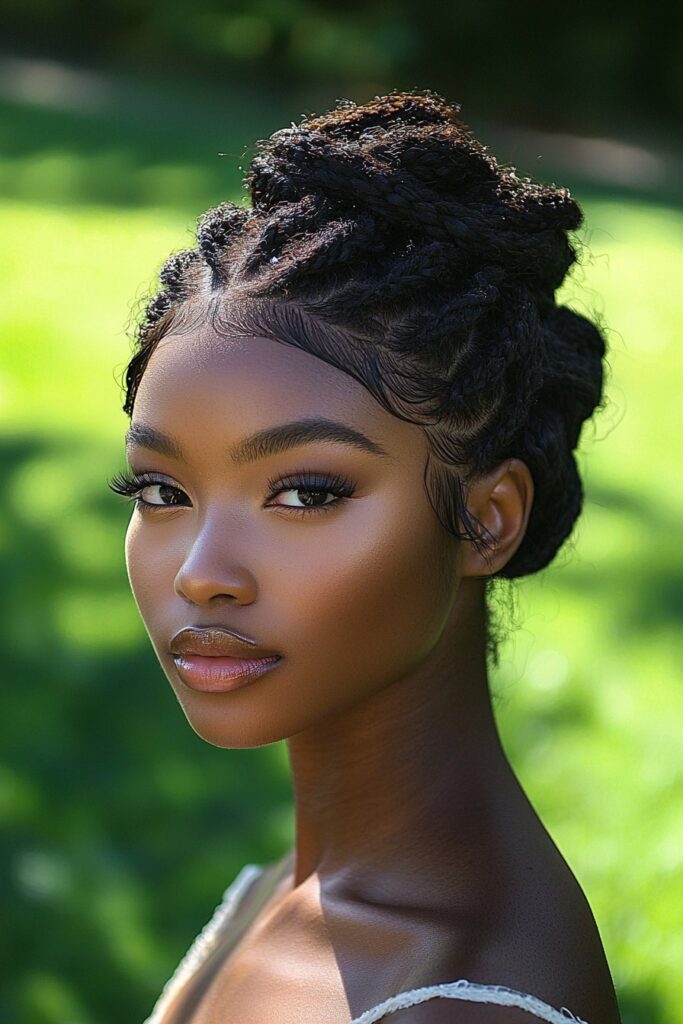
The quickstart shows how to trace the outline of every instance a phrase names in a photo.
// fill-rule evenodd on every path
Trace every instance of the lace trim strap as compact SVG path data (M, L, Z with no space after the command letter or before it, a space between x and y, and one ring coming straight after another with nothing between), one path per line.
M533 995L520 992L504 986L495 986L472 983L464 978L454 982L427 986L399 993L374 1007L365 1011L350 1024L374 1024L388 1014L436 998L460 999L465 1001L488 1003L520 1008L549 1024L589 1024L565 1007L558 1010Z

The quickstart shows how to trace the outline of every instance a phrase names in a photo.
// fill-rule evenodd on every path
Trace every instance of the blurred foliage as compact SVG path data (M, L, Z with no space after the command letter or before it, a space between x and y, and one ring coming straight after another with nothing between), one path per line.
M179 0L159 4L144 0L103 0L96 4L75 0L3 0L0 21L4 49L15 52L40 53L174 77L211 79L223 87L228 81L248 93L255 82L269 82L278 90L323 84L333 91L385 91L398 83L430 82L430 87L457 97L467 81L468 104L489 117L553 129L560 127L628 134L636 124L642 132L652 125L665 130L680 118L683 105L683 17L681 4L644 4L638 0L601 0L571 8L534 1L521 5L499 0L461 0L457 3L375 0L371 3L300 0L195 0L191 7Z
M127 510L106 488L107 476L123 466L124 417L116 380L128 358L126 319L168 252L186 246L194 219L209 203L239 196L239 162L246 143L297 116L287 97L235 96L230 115L218 124L182 95L169 107L111 105L94 113L33 102L0 107L0 210L4 232L0 286L0 448L4 491L0 521L5 696L0 724L0 821L2 828L0 889L6 922L0 941L6 976L0 988L0 1017L16 1024L89 1024L142 1020L177 962L243 863L273 861L294 839L284 745L232 752L209 747L190 730L157 664L128 588L122 553ZM611 348L610 403L583 438L586 510L572 542L548 571L515 587L520 627L512 632L493 681L498 721L511 760L540 815L582 884L598 920L626 1024L675 1024L683 1004L681 907L683 903L683 763L681 751L680 623L683 587L681 456L681 308L677 297L683 241L683 213L676 206L584 189L576 194L586 211L585 250L564 299L606 320ZM146 8L130 3L131 19Z

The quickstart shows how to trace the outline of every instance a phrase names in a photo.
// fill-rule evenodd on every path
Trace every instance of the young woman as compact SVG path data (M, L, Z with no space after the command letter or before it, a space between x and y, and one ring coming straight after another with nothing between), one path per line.
M259 146L248 173L251 207L225 203L199 220L196 248L172 256L161 271L161 291L149 304L126 375L127 446L131 475L116 476L110 486L135 500L125 548L131 587L153 647L192 729L218 747L251 747L286 739L296 804L296 846L273 865L246 865L163 992L149 1020L155 1024L371 1024L389 1017L398 1024L527 1024L530 1020L619 1024L614 989L594 918L582 890L529 802L505 755L494 720L486 668L497 647L488 609L492 580L525 576L547 566L573 527L583 500L573 451L602 394L604 341L599 328L553 298L577 254L567 236L583 214L566 189L532 183L497 163L442 97L424 91L392 94L362 105L343 100L330 112L277 132Z

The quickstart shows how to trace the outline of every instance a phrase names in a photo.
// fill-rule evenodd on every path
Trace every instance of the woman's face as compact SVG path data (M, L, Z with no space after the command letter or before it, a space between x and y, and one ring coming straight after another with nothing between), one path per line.
M133 474L146 473L156 481L138 492L152 506L136 505L126 534L126 563L134 596L157 656L194 731L220 748L256 746L286 738L339 714L412 673L428 660L448 620L457 592L458 543L441 526L429 502L422 479L429 447L421 429L390 414L353 378L302 350L261 337L221 337L206 328L192 335L168 335L158 344L144 373L135 402L128 456ZM268 671L233 690L202 692L185 682L168 647L172 637L183 627L222 626L281 656ZM341 439L292 440L293 430L273 447L245 444L251 436L302 420L334 423ZM176 452L156 450L142 426L173 441ZM356 445L343 438L341 430L365 436Z

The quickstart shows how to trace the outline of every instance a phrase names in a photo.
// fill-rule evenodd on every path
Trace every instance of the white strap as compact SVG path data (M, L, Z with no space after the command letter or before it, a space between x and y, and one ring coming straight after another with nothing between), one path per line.
M517 1007L526 1011L549 1024L589 1024L585 1020L573 1015L565 1006L558 1010L534 996L502 986L483 985L470 982L464 978L454 982L427 986L398 993L380 1004L363 1012L360 1016L354 1019L350 1024L374 1024L388 1014L436 998L444 998Z

